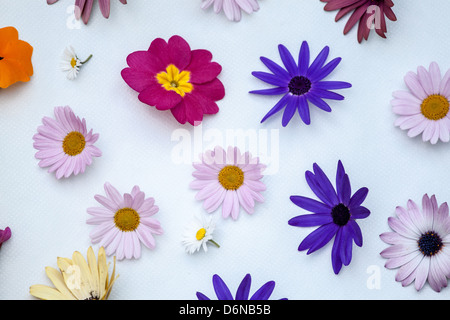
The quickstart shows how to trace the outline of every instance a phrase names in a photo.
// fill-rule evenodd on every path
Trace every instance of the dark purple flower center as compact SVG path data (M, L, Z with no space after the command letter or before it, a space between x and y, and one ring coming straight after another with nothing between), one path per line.
M288 85L289 91L294 95L302 95L308 92L311 88L311 82L308 78L301 76L294 76L290 81Z
M438 234L433 231L429 231L421 235L420 239L418 241L419 250L421 251L423 255L427 256L431 256L436 254L437 253L442 249L443 245L442 241Z
M341 203L340 203L333 208L331 213L333 220L333 222L337 225L342 226L346 225L350 218L350 212L348 208L348 207Z

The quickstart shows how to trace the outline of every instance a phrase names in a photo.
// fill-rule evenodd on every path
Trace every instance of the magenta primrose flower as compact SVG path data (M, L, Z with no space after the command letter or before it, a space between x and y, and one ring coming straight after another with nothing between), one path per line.
M162 111L170 110L178 122L182 124L188 122L193 125L198 125L203 119L203 114L216 114L219 110L216 101L221 100L225 94L224 86L217 77L223 68L217 62L211 62L212 56L211 52L202 49L191 50L189 45L182 37L174 35L167 42L160 38L154 40L147 51L136 51L127 56L128 68L123 69L121 73L124 80L130 87L139 93L138 99L142 102Z

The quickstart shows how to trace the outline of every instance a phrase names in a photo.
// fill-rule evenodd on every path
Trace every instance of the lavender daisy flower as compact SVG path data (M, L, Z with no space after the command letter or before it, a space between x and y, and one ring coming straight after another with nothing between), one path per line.
M43 124L37 128L38 133L33 136L34 143L33 144L34 148L38 150L34 156L39 160L39 167L49 167L48 172L55 172L56 178L59 179L63 177L67 178L72 175L77 175L84 172L87 166L91 165L93 157L100 157L103 153L93 144L99 139L99 134L94 134L92 129L88 131L85 119L79 119L68 105L64 107L56 107L54 110L55 119L46 116L42 120Z
M237 290L235 298L234 298L229 289L223 280L216 273L213 277L213 284L215 292L217 296L218 300L269 300L270 297L275 287L275 281L270 281L266 283L259 289L249 298L249 294L251 285L251 275L249 274L246 275L240 284ZM197 292L196 295L199 300L211 300L207 296L200 292ZM285 298L280 300L286 300Z
M450 250L447 246L450 242L450 225L449 208L446 202L438 205L435 195L429 197L426 193L422 199L422 209L414 201L408 200L406 209L400 206L396 208L396 217L388 217L388 223L393 232L385 232L380 235L381 240L390 245L379 254L387 260L385 267L389 269L399 268L394 280L406 286L414 282L414 286L417 291L421 290L427 281L434 291L440 292L442 288L447 287L447 278L450 278Z
M329 53L329 46L324 47L314 61L310 65L310 52L308 44L305 40L301 46L297 65L291 54L285 46L280 44L278 47L281 59L286 69L269 59L264 57L259 58L272 73L260 72L252 72L252 75L261 80L276 87L274 88L250 91L249 93L265 95L284 95L279 101L265 116L261 121L261 123L285 107L282 119L282 125L286 126L292 118L297 109L302 120L305 124L309 125L311 121L310 117L309 102L321 109L327 112L331 112L331 107L322 99L343 100L345 97L330 90L342 89L351 87L350 83L339 81L323 81L338 65L342 59L338 57L325 64Z
M351 187L349 178L344 169L342 162L339 160L337 168L336 183L336 191L325 174L317 164L313 165L314 172L306 171L306 180L311 189L322 202L301 196L291 196L290 199L296 205L315 214L300 215L289 220L289 225L299 227L307 227L320 226L306 237L299 245L298 250L301 251L308 249L307 254L310 254L321 248L326 244L335 236L331 255L332 261L332 266L335 274L338 274L342 267L350 264L352 257L352 244L354 240L356 245L361 247L363 242L361 230L355 220L358 219L364 219L370 215L370 211L361 205L365 199L368 193L368 189L364 187L359 189L351 197Z

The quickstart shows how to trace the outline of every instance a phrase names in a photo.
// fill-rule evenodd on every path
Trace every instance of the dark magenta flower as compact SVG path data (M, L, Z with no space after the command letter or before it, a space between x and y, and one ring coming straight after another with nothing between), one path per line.
M182 37L174 35L167 42L160 38L154 40L147 51L139 51L131 53L127 58L128 67L122 70L122 77L128 85L139 93L138 99L142 102L155 107L159 110L170 110L179 123L183 124L187 122L193 125L198 125L203 119L203 114L216 114L219 110L215 101L221 100L225 94L224 86L217 77L223 68L217 63L211 62L212 54L206 50L191 50L189 45Z
M291 196L290 198L293 203L301 208L314 213L312 214L300 215L289 220L289 225L299 227L309 227L320 226L308 235L299 245L298 250L301 251L308 249L307 254L310 254L321 248L330 241L334 236L334 241L332 249L332 266L335 274L338 274L342 267L350 264L352 257L352 242L361 247L363 242L361 230L355 220L360 219L364 219L370 215L370 211L361 205L365 199L368 193L368 189L364 187L359 189L352 196L349 178L344 169L342 162L339 160L337 168L336 183L336 190L326 175L317 164L312 165L314 172L306 171L306 180L309 186L314 193L322 202L301 196Z
M350 83L339 81L323 81L337 66L340 62L342 58L336 58L326 64L329 52L329 46L324 47L324 48L310 65L310 52L308 44L305 40L301 46L298 62L298 65L286 47L281 44L278 46L281 59L286 69L280 66L268 58L262 57L260 59L272 73L260 72L252 72L252 75L265 82L276 87L274 88L250 91L249 93L265 95L284 95L279 101L265 116L261 121L261 123L274 114L285 108L282 119L282 125L286 126L297 111L305 124L309 125L311 121L310 117L309 102L315 105L319 108L330 113L331 107L322 99L343 100L343 96L330 90L347 88L352 87Z
M7 227L3 230L0 230L0 249L2 245L2 244L8 240L10 239L11 235L11 231L9 227Z
M216 273L213 277L213 284L216 295L219 300L268 300L273 292L275 285L275 281L270 281L266 283L259 289L249 298L249 294L251 285L251 278L250 273L246 275L240 284L237 290L235 298L234 298L229 289L223 280ZM197 292L196 295L199 300L210 300L207 296L200 292Z
M363 39L368 40L371 29L375 29L376 33L382 38L386 38L387 27L385 17L392 21L396 21L397 19L391 8L395 4L390 0L320 0L327 3L324 8L325 11L330 11L339 10L335 18L336 22L351 12L350 17L347 22L344 29L344 34L347 34L358 22L357 40L361 43Z

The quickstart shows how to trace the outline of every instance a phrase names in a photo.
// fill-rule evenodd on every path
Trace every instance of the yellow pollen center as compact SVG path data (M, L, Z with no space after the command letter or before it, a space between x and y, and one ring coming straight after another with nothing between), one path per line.
M193 85L189 82L190 80L190 71L180 71L175 65L171 64L166 68L166 71L161 72L156 75L156 78L159 84L168 91L174 91L180 95L180 96L184 97L186 93L190 93L193 89Z
M75 156L79 154L84 150L86 142L84 137L81 133L76 131L71 131L73 132L68 133L64 139L63 142L63 150L67 155L71 156Z
M206 233L206 229L204 228L202 228L198 230L196 234L196 239L200 241L201 240L205 237Z
M70 63L73 69L74 67L75 69L75 67L77 63L77 59L76 58L72 58Z
M422 103L421 106L421 112L427 119L432 120L437 120L441 119L445 117L449 111L449 101L444 96L437 94L428 96Z
M114 220L116 227L122 231L126 232L133 231L139 226L140 222L140 217L138 213L133 209L129 208L122 208L117 211L114 216Z
M239 188L243 183L244 181L244 174L242 170L238 167L236 166L230 165L223 168L222 168L220 172L219 171L218 179L221 184L225 189L230 190L235 190Z

